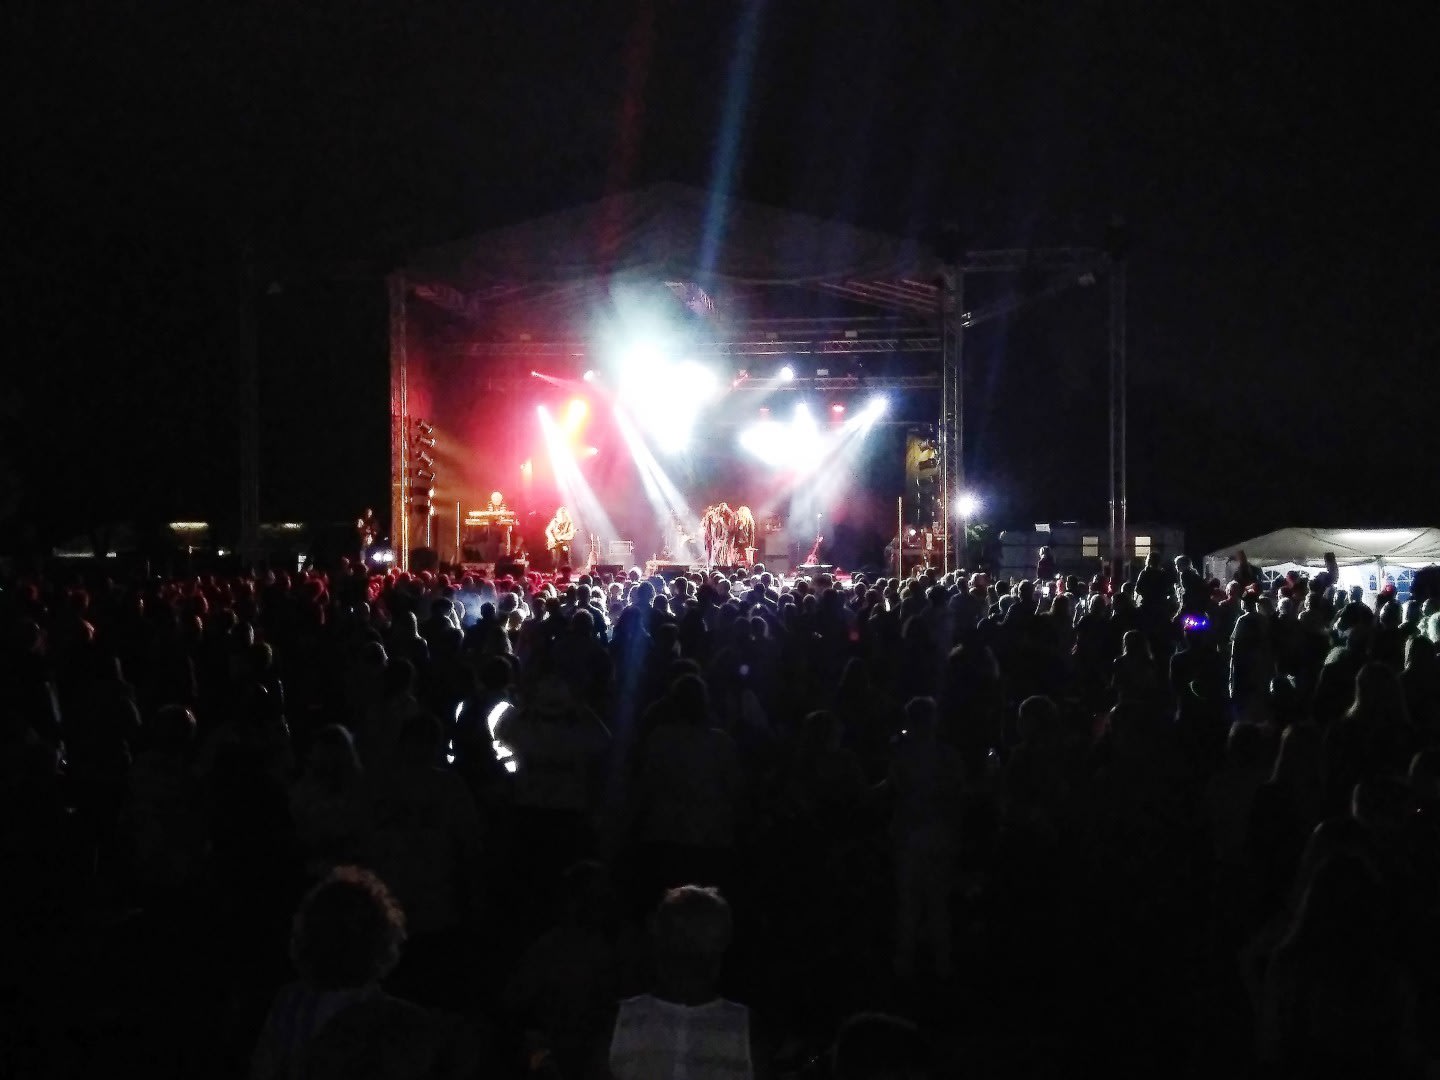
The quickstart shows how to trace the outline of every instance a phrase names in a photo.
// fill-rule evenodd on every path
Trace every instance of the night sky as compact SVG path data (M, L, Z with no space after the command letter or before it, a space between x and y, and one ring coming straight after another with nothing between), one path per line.
M1380 20L1357 6L1000 3L514 4L308 0L305 4L23 4L9 22L3 313L9 349L0 419L9 489L22 488L18 514L49 535L104 518L236 518L239 461L233 361L243 250L254 252L263 413L262 517L334 520L384 501L388 482L386 314L382 276L408 250L655 180L729 184L734 195L924 238L953 221L976 247L1099 243L1112 213L1130 221L1131 519L1180 523L1197 551L1282 525L1437 524L1436 279L1434 15ZM1002 524L1103 516L1105 482L1104 289L1048 302L970 336L970 471ZM723 153L726 112L738 117L733 156Z

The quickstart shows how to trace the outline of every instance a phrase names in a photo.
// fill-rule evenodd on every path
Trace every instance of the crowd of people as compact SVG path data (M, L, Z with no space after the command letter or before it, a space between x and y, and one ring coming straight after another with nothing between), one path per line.
M1438 604L1341 591L1330 574L1207 581L1184 560L1149 563L1131 582L1056 574L1053 559L1030 581L927 571L913 578L787 579L764 572L497 581L362 567L134 581L21 579L4 586L0 690L4 964L0 1075L336 1077L1001 1077L1101 1069L1174 1075L1423 1076L1440 1057L1440 676Z

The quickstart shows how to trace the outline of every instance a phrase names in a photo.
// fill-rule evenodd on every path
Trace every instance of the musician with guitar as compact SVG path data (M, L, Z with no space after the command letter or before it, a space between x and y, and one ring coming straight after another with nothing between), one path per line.
M545 533L546 545L552 556L552 568L556 570L565 565L569 565L571 553L571 546L576 534L576 526L565 506L560 506L546 528Z

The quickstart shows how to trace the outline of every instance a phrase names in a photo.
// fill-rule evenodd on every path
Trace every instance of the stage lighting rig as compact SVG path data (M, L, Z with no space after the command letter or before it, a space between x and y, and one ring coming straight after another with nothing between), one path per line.
M408 503L411 510L429 517L434 512L435 480L434 457L433 452L437 444L434 426L424 419L411 418L408 436L408 454L407 487Z

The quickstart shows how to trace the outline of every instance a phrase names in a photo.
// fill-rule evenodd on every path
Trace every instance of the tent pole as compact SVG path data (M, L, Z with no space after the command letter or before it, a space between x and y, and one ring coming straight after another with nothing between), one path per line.
M1130 551L1130 526L1128 512L1128 366L1126 320L1126 265L1122 258L1116 269L1114 278L1117 295L1115 320L1117 324L1119 384L1119 447L1118 451L1119 485L1119 530L1127 558Z

